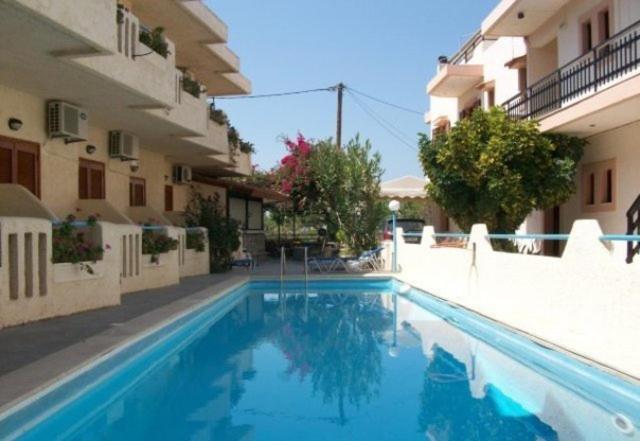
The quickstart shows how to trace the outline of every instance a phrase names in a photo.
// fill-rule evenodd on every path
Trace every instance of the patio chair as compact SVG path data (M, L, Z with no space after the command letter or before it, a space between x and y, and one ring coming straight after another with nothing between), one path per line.
M255 262L251 255L246 249L242 251L243 256L239 258L234 259L231 263L231 267L242 267L248 270L253 270L255 266Z

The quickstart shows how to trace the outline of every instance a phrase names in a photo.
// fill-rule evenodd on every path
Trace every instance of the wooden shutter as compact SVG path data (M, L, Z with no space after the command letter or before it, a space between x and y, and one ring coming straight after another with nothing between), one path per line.
M146 187L145 180L141 178L134 178L132 177L130 181L130 206L146 206Z
M13 183L13 149L2 144L0 139L0 183Z
M79 164L79 199L105 199L105 167L103 163L84 159L80 159Z
M165 211L172 211L174 210L173 203L173 186L169 185L166 185L165 188Z
M0 137L0 183L10 183L19 184L31 191L34 195L39 196L39 145L37 144L10 138Z

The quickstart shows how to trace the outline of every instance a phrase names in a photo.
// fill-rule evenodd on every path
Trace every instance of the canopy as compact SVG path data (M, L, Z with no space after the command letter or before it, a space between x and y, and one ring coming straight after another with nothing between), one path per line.
M385 198L393 198L404 199L408 198L413 199L426 199L427 197L425 186L428 181L427 177L405 176L381 183L381 188L380 195Z

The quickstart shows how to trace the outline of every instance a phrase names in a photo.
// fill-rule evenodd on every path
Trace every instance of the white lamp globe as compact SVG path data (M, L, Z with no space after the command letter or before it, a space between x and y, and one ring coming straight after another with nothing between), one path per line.
M400 202L396 200L391 200L388 205L389 210L393 212L398 212L400 208Z

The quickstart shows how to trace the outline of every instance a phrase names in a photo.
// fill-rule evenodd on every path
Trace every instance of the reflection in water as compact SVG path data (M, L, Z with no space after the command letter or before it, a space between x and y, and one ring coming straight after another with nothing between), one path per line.
M499 351L494 347L463 332L450 323L406 299L389 294L325 290L312 294L265 294L258 291L240 299L233 309L190 341L171 341L174 351L144 360L115 376L108 386L98 388L27 434L23 439L128 440L272 440L276 439L333 440L422 440L437 441L510 440L638 440L637 436L626 437L612 431L611 414Z
M325 403L336 403L338 408L338 421L342 426L348 422L345 410L346 401L357 408L363 403L367 403L378 394L381 375L381 355L380 346L383 342L383 333L391 322L390 314L381 307L380 297L374 295L366 297L348 294L327 294L310 299L305 295L288 296L285 301L286 311L285 315L274 314L278 321L274 338L277 345L283 352L289 363L287 375L298 374L301 380L310 375L314 393L320 394ZM304 314L306 308L309 314Z
M420 428L426 432L429 440L458 440L462 441L483 440L517 440L521 441L534 440L558 440L557 434L547 425L543 423L535 416L530 414L517 403L502 394L499 389L488 384L485 397L475 399L471 393L467 366L459 362L449 352L437 346L425 371L419 418ZM501 400L511 406L517 415L507 418L503 418L496 403Z

